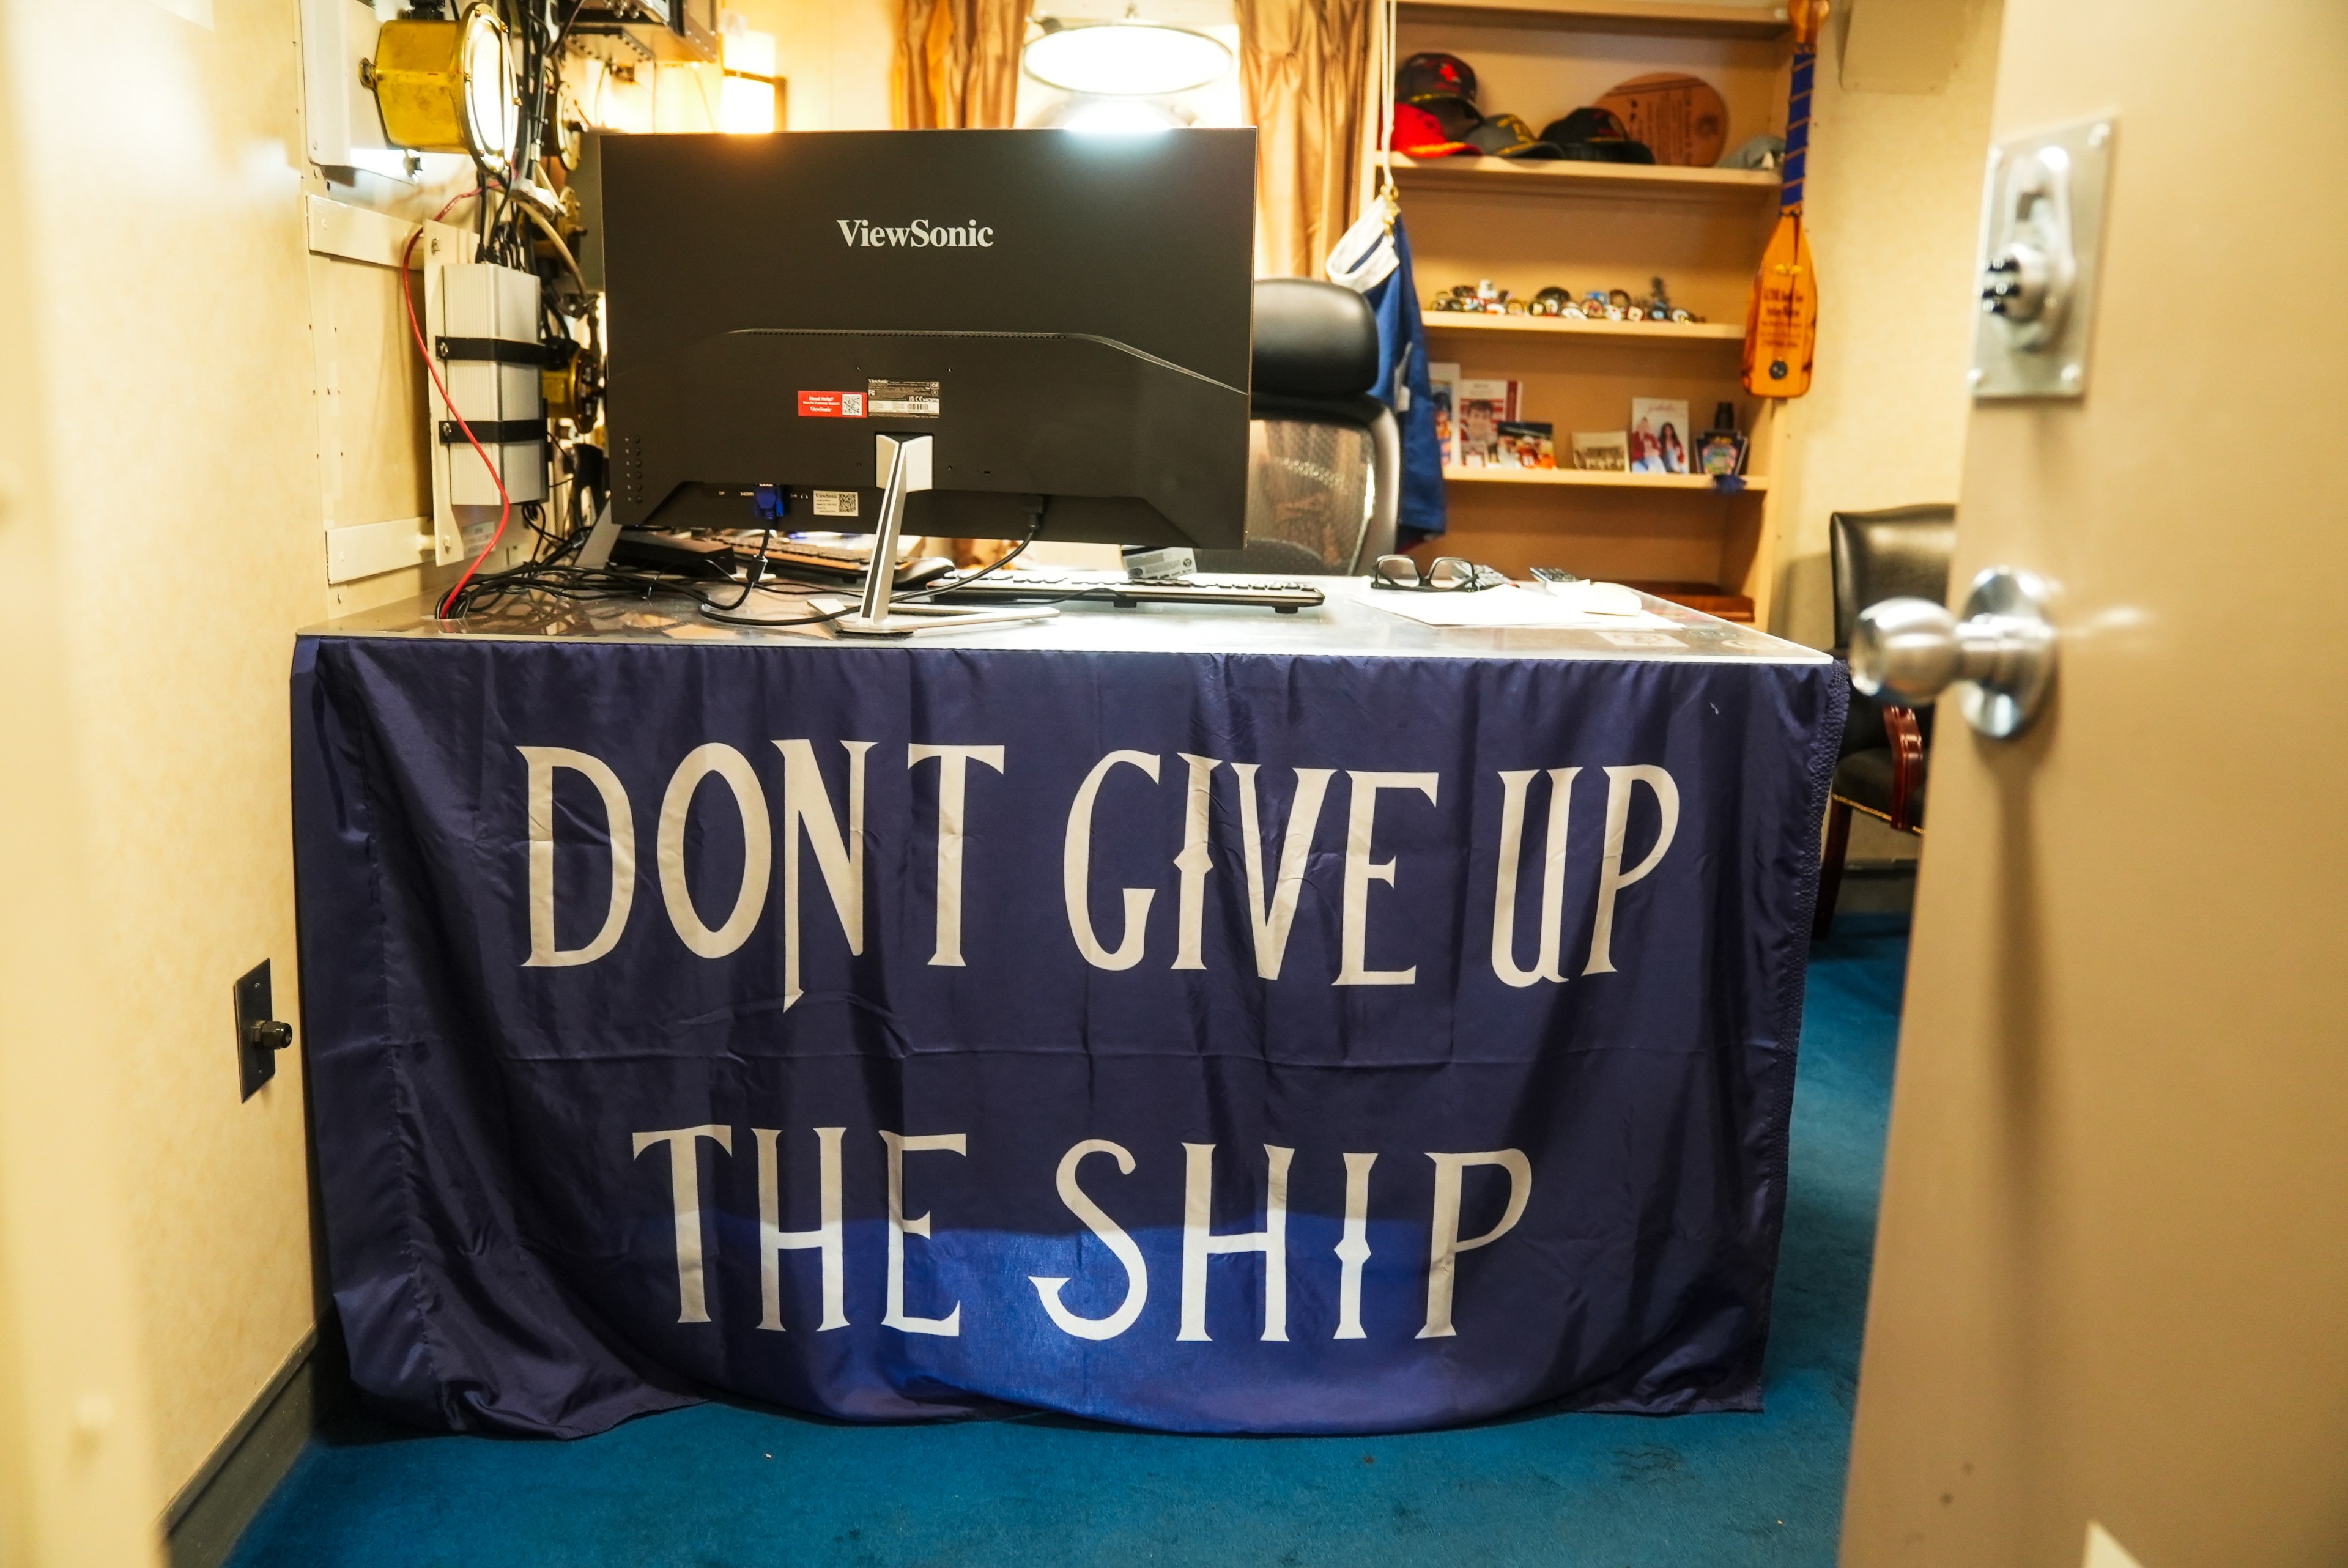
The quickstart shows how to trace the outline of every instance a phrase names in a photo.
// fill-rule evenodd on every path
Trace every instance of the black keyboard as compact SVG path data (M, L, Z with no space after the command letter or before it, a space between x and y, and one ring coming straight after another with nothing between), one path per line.
M870 564L870 547L856 548L778 538L768 544L765 554L773 570L807 574L820 578L861 581ZM757 536L736 537L736 559L746 562L757 553Z
M1118 571L1041 568L996 571L971 582L974 572L956 572L941 580L946 585L933 596L942 602L965 603L1084 600L1129 606L1149 603L1254 605L1289 614L1324 603L1324 593L1307 581L1246 574L1196 573L1178 578L1134 580Z

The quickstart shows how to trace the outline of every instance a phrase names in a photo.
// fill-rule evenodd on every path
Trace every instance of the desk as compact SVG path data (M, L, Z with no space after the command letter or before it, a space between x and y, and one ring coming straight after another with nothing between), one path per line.
M1758 1407L1820 820L1841 723L1843 682L1825 656L1656 601L1673 632L1440 631L1382 614L1344 583L1320 612L1072 608L1056 620L883 645L709 626L668 603L509 610L454 635L404 607L303 634L292 684L304 1031L334 1285L358 1381L381 1408L426 1427L576 1435L717 1392L857 1419L924 1418L1012 1402L1171 1430L1361 1432L1444 1426L1540 1402L1650 1414Z

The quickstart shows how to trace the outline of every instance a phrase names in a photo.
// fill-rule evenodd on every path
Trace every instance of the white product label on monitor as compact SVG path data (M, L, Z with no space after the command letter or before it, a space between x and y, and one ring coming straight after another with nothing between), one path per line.
M855 491L816 490L812 492L812 511L814 515L829 517L855 517L859 515L859 494Z
M942 411L941 383L934 381L907 381L873 379L868 382L867 405L870 415L938 418Z

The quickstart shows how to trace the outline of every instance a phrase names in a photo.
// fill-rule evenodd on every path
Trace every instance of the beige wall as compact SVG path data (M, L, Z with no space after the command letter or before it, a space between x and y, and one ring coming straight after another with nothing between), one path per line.
M1829 512L1954 499L1962 460L1972 299L1972 272L2002 0L1858 0L1827 30L1814 93L1810 180L1805 210L1822 295L1813 391L1788 408L1778 484L1780 581L1774 630L1819 647L1832 645L1831 578L1826 552ZM1919 31L1910 55L1925 57L1910 78L1935 81L1954 41L1954 73L1931 90L1861 90L1845 85L1842 52L1885 14L1961 11L1962 26Z
M742 13L750 26L777 36L778 71L788 80L788 129L800 130L887 129L891 122L891 74L897 0L729 0L729 8Z
M371 180L331 187L302 154L295 0L0 0L0 135L13 182L0 186L9 352L0 357L12 452L0 483L0 555L12 584L88 584L12 618L7 802L17 890L45 853L60 868L41 899L10 895L0 1164L0 1346L31 1372L0 1380L0 1461L10 1531L46 1529L32 1479L67 1449L86 1470L107 1442L122 1450L114 1515L150 1522L301 1342L315 1319L297 1059L251 1103L238 1102L227 992L233 977L264 956L273 960L281 1016L298 1016L285 772L284 683L294 629L335 613L412 593L448 573L411 568L328 589L322 531L428 511L417 441L422 398L390 270L308 253L301 211L305 193L421 217L452 192ZM886 125L891 13L885 0L748 0L748 20L780 36L797 128ZM91 1271L61 1316L46 1317L61 1246ZM103 1444L86 1430L57 1450L77 1404L118 1408Z
M299 1056L250 1103L238 1100L229 988L255 962L273 960L279 1016L299 1017L287 810L286 680L294 630L330 613L322 530L333 511L320 461L320 408L302 197L328 189L302 156L294 0L0 0L0 562L18 604L5 620L9 678L0 804L10 875L0 922L0 1535L28 1562L119 1562L299 1345L315 1322ZM366 418L410 453L419 408L396 377ZM396 517L429 509L413 466L356 504ZM352 385L381 388L398 339L385 332L345 366ZM334 194L417 210L437 194L387 185ZM390 321L392 272L374 268L367 313ZM412 570L376 581L375 596L414 591L425 575Z
M80 804L88 761L73 726L67 601L57 571L67 558L48 521L54 476L41 421L43 369L62 346L37 329L31 301L36 246L25 222L26 149L11 93L0 90L0 575L15 600L0 623L0 858L9 886L0 902L0 1565L136 1563L148 1541L148 1507L153 1496L128 1227L121 1200L125 1140L116 1091L120 1065L112 1030L93 1029L88 997L42 978L87 962L97 903L86 863L90 825ZM0 82L14 82L28 48L13 26L0 26Z
M36 853L72 847L63 910L10 888L11 914L46 928L36 967L6 987L14 1003L71 1017L66 1034L6 1040L18 1071L37 1071L43 1051L70 1049L103 1096L48 1099L35 1114L105 1157L114 1190L80 1193L86 1244L127 1275L128 1311L17 1324L23 1353L64 1384L77 1369L143 1365L155 1397L142 1413L127 1387L118 1433L77 1439L86 1449L151 1439L147 1463L127 1459L108 1511L148 1526L314 1323L298 1064L250 1104L238 1101L229 994L234 976L266 956L275 961L281 1014L296 1006L286 807L284 686L292 628L324 610L306 321L299 211L291 4L221 0L214 31L146 0L8 1L5 104L16 185L0 227L15 232L27 358L13 366L26 408L27 475L6 518L5 550L40 566L8 579L19 593L57 595L46 650L54 673L34 752L68 759L70 787L46 815L8 819ZM18 1307L43 1295L38 1253L12 1247L5 1262ZM30 1386L25 1427L37 1443L74 1412Z
M296 0L0 0L0 555L20 608L0 622L10 689L0 765L11 886L0 910L0 1564L122 1561L310 1331L316 1318L298 1056L250 1103L238 1101L228 990L236 975L271 958L280 1016L299 1017L287 802L285 682L295 628L446 581L448 571L411 567L329 589L323 530L428 512L417 432L425 410L391 270L308 253L301 206L310 193L416 219L453 193L375 180L331 187L303 154ZM746 0L750 24L778 34L795 129L881 128L889 119L890 0Z

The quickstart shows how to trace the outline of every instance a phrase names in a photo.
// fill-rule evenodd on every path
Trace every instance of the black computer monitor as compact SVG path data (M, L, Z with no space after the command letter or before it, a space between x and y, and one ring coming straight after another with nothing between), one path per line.
M933 436L932 488L907 499L906 533L1056 540L1236 549L1243 543L1248 442L1254 131L1224 129L1102 136L1057 129L603 136L592 159L589 222L599 241L608 316L607 401L615 521L624 527L694 530L757 527L757 487L779 487L792 529L870 532L880 511L875 434Z

